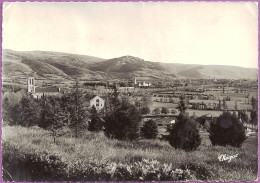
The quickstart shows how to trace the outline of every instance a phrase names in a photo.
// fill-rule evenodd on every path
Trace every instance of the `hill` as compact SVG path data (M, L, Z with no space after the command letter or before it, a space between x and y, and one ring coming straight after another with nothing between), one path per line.
M108 60L97 62L91 65L91 70L96 71L100 71L112 74L113 76L126 79L131 79L138 76L141 77L150 77L160 79L165 79L170 77L174 77L175 79L175 75L167 71L167 69L162 66L158 63L146 61L140 58L131 56L122 56L124 57L115 58Z
M177 75L179 77L195 78L200 79L214 79L212 78L221 79L253 79L253 80L258 78L258 70L254 68L246 68L235 66L214 65L200 65L186 64L166 63L162 63L160 64L170 72Z
M257 79L258 70L256 69L245 68L234 66L202 65L187 64L165 63L146 61L140 58L131 56L124 56L107 60L100 58L89 56L66 53L43 51L27 51L25 52L9 50L3 50L2 65L2 76L4 79L21 80L21 78L26 85L26 78L33 75L38 78L50 80L57 82L65 83L71 81L76 77L82 80L113 79L132 79L135 77L151 78L155 79L168 80L177 78L185 78L212 79L214 78L219 79L223 78L228 79Z
M103 77L104 73L94 72L88 69L92 63L104 60L100 58L88 56L56 52L33 51L27 52L22 52L10 50L3 50L2 63L2 69L3 77L12 78L16 76L23 77L27 77L33 74L35 77L52 79L53 78L59 78L62 80L70 80L77 76L78 77L90 77L88 78L95 77L93 78Z

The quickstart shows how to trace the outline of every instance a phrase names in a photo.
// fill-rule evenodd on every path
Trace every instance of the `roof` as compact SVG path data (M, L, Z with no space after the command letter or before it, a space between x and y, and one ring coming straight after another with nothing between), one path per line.
M96 96L89 101L92 101L98 99L104 100L99 96Z
M38 87L36 88L35 89L35 93L52 93L59 92L59 88L55 87Z

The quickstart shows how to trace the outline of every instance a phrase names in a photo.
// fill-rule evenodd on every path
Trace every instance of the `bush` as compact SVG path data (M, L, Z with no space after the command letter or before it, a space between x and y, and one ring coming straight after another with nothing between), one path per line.
M143 127L141 128L141 132L143 137L148 139L152 139L156 138L158 134L158 130L156 122L152 120L147 121L145 122Z
M230 145L236 147L240 147L245 140L246 138L245 129L242 124L239 120L236 115L233 115L229 112L223 112L217 119L216 121L210 124L210 133L209 137L211 141L212 145L219 145L223 146Z
M187 151L195 150L201 144L201 140L198 128L197 129L197 125L195 121L187 116L181 115L180 115L174 124L168 130L170 133L169 137L168 135L168 140L171 146L175 147L173 148L178 148L183 149Z

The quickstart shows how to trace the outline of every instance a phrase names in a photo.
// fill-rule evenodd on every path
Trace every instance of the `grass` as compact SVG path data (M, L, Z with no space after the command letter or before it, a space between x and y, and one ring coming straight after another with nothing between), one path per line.
M202 143L196 151L188 152L172 148L166 141L154 140L146 140L142 139L134 142L113 140L106 138L102 132L96 133L86 132L82 138L73 138L69 136L61 137L57 140L57 144L54 144L52 139L45 130L38 128L27 128L16 126L6 126L2 128L3 133L2 138L3 168L6 169L13 179L21 181L22 180L33 181L36 176L28 175L26 178L16 174L12 168L8 169L11 165L19 167L18 163L22 160L12 161L12 159L23 158L29 155L33 155L42 158L43 156L54 157L60 160L59 164L52 162L53 166L57 168L50 171L57 172L61 166L66 166L66 170L68 174L76 174L79 168L86 167L93 164L98 165L116 163L129 164L141 161L144 159L151 160L156 160L160 165L172 163L172 169L183 169L187 168L193 172L196 177L187 180L192 181L200 180L207 181L255 181L257 178L257 159L257 136L251 136L246 140L241 148L212 146L206 133L201 133L202 139ZM238 153L238 158L233 159L229 164L228 161L220 162L217 157L222 154L234 155ZM60 180L56 172L51 179ZM96 177L96 180L102 180L102 177ZM32 171L28 174L34 174ZM85 180L81 179L78 175L79 180Z

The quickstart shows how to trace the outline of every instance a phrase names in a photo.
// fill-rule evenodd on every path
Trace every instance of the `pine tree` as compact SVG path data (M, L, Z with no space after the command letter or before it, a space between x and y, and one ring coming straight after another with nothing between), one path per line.
M12 123L11 119L12 121L11 116L11 111L12 107L10 103L9 104L9 99L6 97L2 102L2 117L4 124L10 124Z
M66 122L66 115L61 108L61 102L59 98L52 97L48 97L48 99L45 107L49 107L50 110L46 111L48 115L45 116L46 124L46 129L50 131L50 135L51 135L54 141L54 143L56 143L56 139L61 136L65 134L65 133L63 130L66 125L65 120Z
M69 126L73 131L76 138L79 137L80 134L82 130L86 129L87 125L87 119L86 121L87 115L87 110L84 104L84 100L82 92L79 90L78 81L76 81L75 88L75 89L70 95L71 98L70 103L68 110L70 114L70 121Z
M177 119L175 123L169 129L168 127L169 135L168 140L171 146L172 146L177 149L182 149L188 151L194 150L198 148L198 147L201 143L201 139L197 125L194 119L189 118L189 117L182 114L180 114Z
M23 97L20 102L19 108L19 112L17 117L18 123L16 123L22 126L26 126L26 127L38 125L39 123L38 107L36 103L34 102L32 98L28 97Z
M141 129L142 136L145 138L150 139L155 139L157 137L158 133L158 128L156 122L152 120L148 120L150 121L146 121Z
M123 100L122 100L120 105L121 107L115 109L106 115L105 120L105 134L109 137L111 138L115 138L121 140L133 140L138 138L139 136L139 125L141 120L141 116L138 110L135 105L130 104L129 101Z
M186 98L183 96L184 95L180 96L180 101L177 108L180 112L180 114L184 115L186 110L187 110L187 107L184 100Z
M240 147L245 140L246 139L245 130L245 129L242 123L240 122L235 114L232 115L230 112L225 112L225 111L217 118L216 122L211 123L210 126L210 135L209 137L212 143L212 145L219 145L223 146L230 145L236 147Z
M161 113L163 114L167 114L170 113L169 109L164 107L162 107Z
M103 128L103 123L100 117L98 116L95 106L92 106L91 111L91 122L89 124L88 130L91 131L101 131Z

